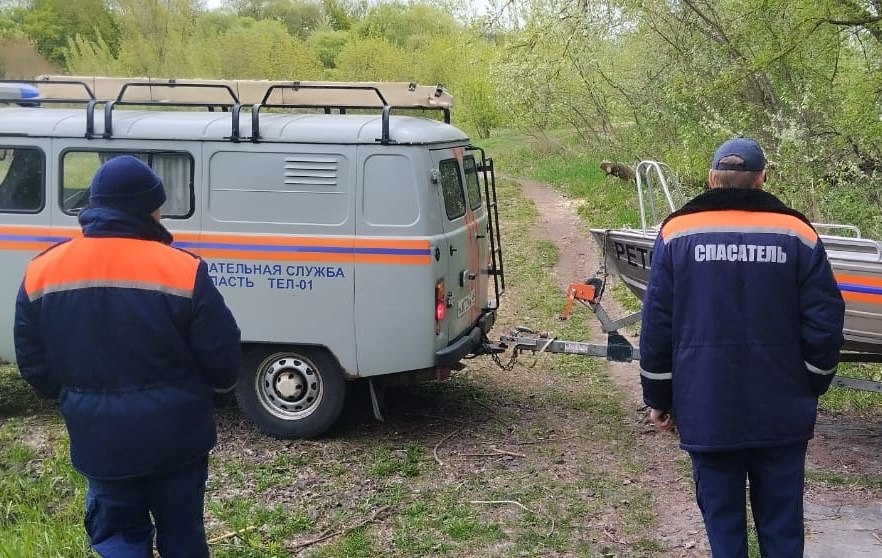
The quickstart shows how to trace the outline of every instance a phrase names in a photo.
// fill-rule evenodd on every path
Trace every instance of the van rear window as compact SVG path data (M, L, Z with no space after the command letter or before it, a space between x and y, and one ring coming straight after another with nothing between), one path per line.
M64 152L62 166L61 208L65 213L75 214L88 205L89 187L93 176L101 164L117 156L126 155L135 156L150 166L163 180L167 199L161 210L162 217L185 218L192 215L194 202L193 183L193 160L189 153L183 152L111 151L71 151Z
M33 147L7 147L0 145L0 212L21 213L33 213L38 212L43 208L45 195L45 156L41 150Z
M446 212L448 219L453 220L461 217L465 214L466 208L464 194L459 171L459 167L455 159L448 159L440 162L439 168L441 177L441 183Z
M469 207L474 211L480 208L482 202L480 185L477 171L477 167L473 156L466 156L463 160L463 167L466 183L466 188L468 196Z

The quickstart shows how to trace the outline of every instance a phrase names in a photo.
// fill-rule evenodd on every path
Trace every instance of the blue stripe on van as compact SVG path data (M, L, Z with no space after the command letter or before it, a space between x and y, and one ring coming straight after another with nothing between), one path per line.
M871 294L878 295L882 295L882 288L878 287L863 285L844 283L838 283L838 286L841 291L861 293Z
M56 243L69 240L72 237L62 236L42 236L20 235L16 235L0 234L0 241L25 242L47 242Z

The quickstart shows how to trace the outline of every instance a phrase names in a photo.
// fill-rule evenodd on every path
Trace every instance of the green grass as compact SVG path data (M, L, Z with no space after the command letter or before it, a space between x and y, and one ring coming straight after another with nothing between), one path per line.
M83 189L88 188L95 173L101 164L98 152L68 152L64 158L64 173L62 185L66 189Z
M876 417L882 416L882 393L866 391L860 391L843 387L832 387L819 401L819 408L828 411L842 413L852 413ZM876 363L842 363L836 374L853 378L882 382L882 364Z
M384 445L374 448L371 453L370 473L376 477L389 477L395 475L400 475L406 477L417 477L420 473L420 462L424 457L425 449L419 445L411 443L406 449L396 450Z
M82 526L83 501L85 490L84 480L70 467L67 443L62 424L56 416L50 414L33 417L16 417L5 420L0 427L0 503L0 557L55 557L84 556L89 554ZM47 438L43 436L44 432L52 434Z
M882 489L882 476L865 474L849 474L817 470L810 470L806 472L806 481L816 483L828 486L840 487L852 489L861 489L878 490Z
M639 226L640 218L635 185L615 178L607 178L599 166L604 157L584 153L578 146L573 145L569 136L560 134L531 141L525 145L523 139L505 131L496 137L484 142L488 152L493 156L497 172L502 175L527 178L548 183L571 198L580 200L579 214L588 225L595 228L611 228L625 226Z
M9 364L0 364L0 418L38 412L50 409L51 405L38 399L28 384L23 380L14 366Z

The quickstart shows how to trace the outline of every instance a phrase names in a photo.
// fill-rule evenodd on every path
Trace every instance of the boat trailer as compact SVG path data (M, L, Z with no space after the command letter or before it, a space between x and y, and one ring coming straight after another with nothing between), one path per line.
M561 340L547 332L537 332L525 327L517 327L506 335L502 335L498 344L492 344L486 348L500 368L511 369L520 352L528 351L538 355L544 353L571 354L604 358L609 361L626 363L639 360L639 349L633 346L627 338L618 331L622 328L637 323L641 320L641 312L635 312L619 319L612 319L600 302L605 286L605 280L599 277L593 277L582 283L571 283L567 290L566 304L560 320L569 320L574 302L578 302L590 310L600 322L602 331L608 336L606 344ZM858 390L882 393L882 381L860 379L836 375L831 385ZM844 351L841 355L841 362L867 362L882 363L882 354L875 353ZM513 352L508 364L502 364L497 355L511 348Z
M601 344L564 340L560 340L546 332L537 332L525 327L519 327L513 330L507 335L501 335L499 344L491 349L498 352L512 347L514 356L523 351L530 351L537 354L546 353L574 354L588 356L603 357L610 361L621 362L630 362L639 359L639 349L635 347L617 330L640 321L641 313L635 312L620 319L613 320L599 302L606 284L600 277L593 277L582 283L571 283L567 290L567 296L564 311L560 317L562 321L569 319L574 302L578 302L589 309L600 322L602 331L607 334L607 344Z

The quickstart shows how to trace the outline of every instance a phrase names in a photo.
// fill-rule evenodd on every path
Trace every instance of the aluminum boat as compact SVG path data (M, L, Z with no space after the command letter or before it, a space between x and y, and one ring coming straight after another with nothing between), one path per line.
M879 360L873 356L882 355L882 242L861 237L859 228L849 225L814 223L824 244L837 281L846 303L844 334L845 340L844 353L854 353L848 360ZM637 189L641 221L641 228L591 229L591 233L602 249L605 265L612 269L632 293L642 300L645 293L652 261L652 249L662 220L671 212L681 206L684 201L676 186L676 179L670 168L662 163L642 160L637 166Z

